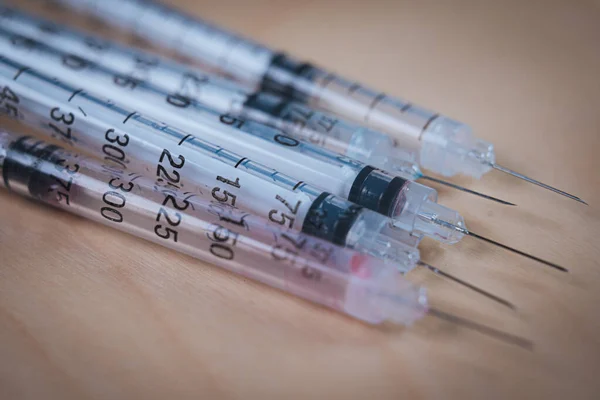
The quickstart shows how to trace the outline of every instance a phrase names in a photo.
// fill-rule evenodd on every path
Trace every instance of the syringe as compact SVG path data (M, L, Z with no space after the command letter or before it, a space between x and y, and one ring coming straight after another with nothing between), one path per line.
M0 110L30 125L41 128L45 133L97 156L110 168L123 169L126 165L131 170L161 178L165 187L176 187L241 209L267 219L275 224L316 236L322 239L397 262L401 271L405 267L413 268L419 252L397 240L408 233L389 229L389 218L317 189L192 135L87 93L40 74L0 55Z
M585 204L580 198L545 184L497 164L493 144L475 137L468 125L415 105L410 102L389 96L338 76L333 73L272 50L253 41L155 2L139 0L59 0L67 6L94 16L105 23L117 25L136 34L218 70L255 90L274 92L322 109L330 111L374 129L393 135L401 146L418 150L420 166L446 176L464 174L478 178L492 169L499 170Z
M200 128L207 124L215 128L208 131L211 142L240 153L248 155L289 175L300 174L305 181L314 183L354 202L393 218L395 226L413 233L417 237L425 235L450 243L458 241L465 233L525 256L529 255L467 231L459 214L435 203L436 194L433 190L398 177L389 176L361 163L321 149L311 144L303 143L283 135L278 131L250 122L232 119L217 114L186 98L185 101L156 89L140 81L124 87L121 83L123 79L128 79L84 60L56 50L30 39L24 40L18 36L10 36L0 29L0 48L22 62L31 64L42 59L46 60L46 65L52 74L70 82L85 82L85 88L128 104L139 110L190 131ZM221 123L241 129L233 130ZM547 263L535 257L530 257L542 262Z
M370 323L377 324L387 320L408 326L428 312L425 291L401 278L393 267L380 260L297 232L281 230L266 225L259 218L215 204L198 201L192 194L184 195L177 189L157 187L143 176L123 170L105 169L100 163L29 136L18 137L0 130L0 169L5 187L21 194L192 256L298 296L326 306Z
M317 183L317 188L326 188L332 193L340 195L358 204L392 218L392 226L403 231L410 232L417 242L422 234L449 243L457 242L466 234L545 264L553 268L566 271L563 267L475 234L466 229L462 217L456 212L436 203L437 193L433 190L417 183L388 175L371 167L332 153L324 149L301 142L281 134L277 130L255 123L219 115L189 100L185 107L178 107L172 98L150 89L141 81L125 90L114 84L114 76L105 70L82 59L63 54L61 63L52 63L55 67L61 65L60 71L73 82L73 74L77 72L77 82L86 81L86 88L91 88L107 95L106 86L119 87L119 100L141 107L149 115L159 115L161 119L171 120L175 115L177 124L188 126L193 132L203 131L202 137L207 137L221 146L260 155L261 160L271 160L269 165L277 165L292 173L300 173L311 177L296 183L301 191L305 191L305 182ZM52 93L59 89L63 92L54 98L70 99L71 94L81 89L68 88L58 81L53 81L29 70L21 65L16 65L6 60L3 64L11 66L2 73L8 85L13 74L20 79L19 70L28 70L27 78L22 84L27 85L33 99L41 93ZM307 153L316 158L326 158L327 162L314 169L317 160L305 157ZM272 154L264 149L269 143L278 154ZM164 112L166 104L171 104L174 112ZM271 182L271 176L261 173L257 175ZM158 95L152 104L148 102L152 95ZM47 48L47 46L29 46L30 49ZM137 91L137 96L130 95L133 90ZM288 166L294 160L294 169ZM95 104L104 104L99 100L95 100ZM281 217L280 223L285 223L285 218ZM60 54L54 50L50 55Z
M141 81L137 81L122 85L128 78L85 60L57 50L36 41L11 34L0 27L0 52L27 66L35 65L44 60L44 75L56 77L62 81L71 84L78 84L81 88L128 106L144 114L192 133L203 128L202 138L293 177L312 184L367 208L393 218L395 226L418 236L427 235L448 243L455 243L464 236L458 231L430 223L430 219L418 218L419 212L436 216L452 225L464 226L463 218L457 213L436 203L437 193L432 189L411 181L386 174L360 162L311 144L299 141L277 130L252 121L246 121L216 112L189 99L166 93Z
M379 324L386 321L404 325L411 325L427 313L519 346L531 349L532 343L528 340L475 323L428 306L425 291L398 276L394 268L377 259L296 232L283 230L266 225L261 219L215 203L207 203L173 188L163 189L142 176L123 170L108 170L98 162L28 136L19 137L0 130L0 172L5 187L18 193L197 258L372 324Z
M13 9L0 6L0 21L3 28L27 38L12 36L11 41L15 46L28 47L28 38L39 41L68 54L86 59L103 66L120 75L120 84L144 81L170 94L190 98L222 114L227 114L244 119L254 120L281 130L296 139L303 140L385 170L409 180L425 179L510 206L514 204L423 174L416 161L416 152L398 148L390 136L343 120L334 115L312 109L303 104L271 93L259 92L254 94L231 82L156 55L62 27L48 20L33 17Z
M107 169L123 169L127 166L131 170L156 176L166 188L183 188L207 200L214 200L268 219L271 223L299 231L394 263L399 272L405 273L420 265L439 275L446 277L506 306L514 308L511 303L421 261L417 249L408 245L414 238L404 231L389 229L390 219L311 186L295 180L243 157L176 129L95 97L34 72L19 64L0 56L0 111L42 130L46 134L93 154L103 160Z

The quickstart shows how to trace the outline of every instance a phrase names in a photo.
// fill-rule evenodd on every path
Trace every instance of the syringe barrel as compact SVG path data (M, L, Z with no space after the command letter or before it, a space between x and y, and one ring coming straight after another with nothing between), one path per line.
M10 53L14 59L17 48L32 45L27 38L40 41L61 51L94 62L122 75L118 78L122 83L144 81L171 93L189 97L219 112L257 121L281 130L289 135L380 168L393 171L407 178L415 179L420 176L416 153L396 146L394 140L388 135L346 121L334 115L308 107L301 103L270 93L259 92L251 95L248 90L232 82L150 53L120 45L95 36L72 31L57 24L27 15L12 9L0 6L0 20L2 27L25 37L12 36L13 49Z
M409 186L433 193L429 198L437 199L435 191L420 184L386 174L360 162L284 135L277 130L252 121L241 120L187 104L184 100L170 97L144 87L141 83L126 87L116 84L111 74L92 66L85 60L54 51L33 41L26 50L19 49L13 53L22 61L33 62L32 57L37 52L47 57L50 70L71 81L84 80L86 87L109 97L114 92L125 102L166 121L186 128L186 132L194 132L211 141L207 142L197 138L188 138L166 128L159 128L153 143L140 143L141 149L135 152L137 159L148 152L143 148L159 145L165 148L172 139L168 135L175 135L181 147L175 154L190 155L181 145L203 147L221 158L227 155L227 148L256 159L269 166L277 165L278 170L266 169L245 157L237 163L234 154L227 157L229 163L238 169L244 168L250 173L289 189L298 189L315 199L323 191L328 191L385 216L394 218L394 225L412 235L401 234L399 239L414 247L425 234L441 241L446 236L434 234L440 230L439 226L426 227L428 220L417 224L413 210L418 210L425 199L409 190ZM36 103L45 102L50 105L57 98L78 107L81 114L98 108L97 100L72 88L68 90L59 82L49 81L27 70L25 75L17 77L28 87L19 89L28 93L31 105L27 109L37 111L30 119L38 118L39 111ZM288 210L275 211L271 202L263 203L254 201L253 211L260 215L267 215L275 222L285 223L291 210L294 214L288 223L293 224L296 218L303 220L310 203L306 199L293 202L278 201L275 205L279 207L286 206ZM150 120L142 116L134 115L115 105L105 107L117 112L124 119L116 122L136 124L143 121L152 125ZM212 188L213 197L228 200L232 188ZM251 198L260 198L265 184L257 183L248 188ZM60 107L49 108L49 119L60 118ZM0 29L0 49L7 45L9 36ZM219 164L211 170L224 169L220 162L213 158L202 164L202 168L207 169L206 163ZM106 143L98 144L98 136L91 137L86 136L106 153ZM316 186L303 184L299 187L290 176L298 177ZM222 173L219 180L226 183L233 181ZM10 76L16 67L9 67L4 76ZM103 116L96 124L103 125L109 116ZM278 193L272 193L269 198L279 199ZM107 125L103 130L115 129L115 125ZM199 188L200 192L209 190L208 186ZM237 198L235 194L230 201L233 205ZM223 146L219 151L212 143ZM404 208L410 204L412 209Z
M272 93L258 92L250 96L243 105L239 113L242 118L253 120L281 130L297 139L299 139L371 165L394 172L407 179L418 179L421 175L420 170L416 164L417 156L415 152L397 147L395 141L390 136L344 120L336 116L305 105L301 103Z
M216 113L184 98L178 98L153 89L142 82L123 85L116 80L117 76L108 70L91 65L87 61L80 58L73 59L68 53L62 53L35 41L30 41L24 46L14 49L11 45L11 35L0 28L0 49L13 49L10 56L17 57L19 61L33 65L34 60L44 59L48 61L47 66L51 73L69 82L84 82L84 87L104 96L118 99L137 109L192 132L202 132L204 138L220 146L248 156L285 174L304 180L322 189L348 199L355 203L394 219L394 225L414 234L407 243L414 246L424 234L446 242L454 242L457 236L449 231L441 235L439 226L426 227L427 220L417 224L415 210L419 210L424 197L412 194L422 185L378 171L373 172L374 168L354 159L290 137L278 130L253 121L243 120ZM267 96L253 96L252 107L276 113L278 101ZM431 201L437 200L437 194L431 189L423 186L420 190L434 193L426 196ZM405 209L403 205L411 205L412 209ZM444 239L451 236L452 240Z
M324 109L378 131L392 135L399 147L410 149L418 153L420 166L446 176L464 174L479 178L491 169L490 164L496 160L492 143L474 137L472 130L468 125L398 98L394 98L334 75L330 72L311 66L303 69L299 75L289 64L300 65L296 61L289 60L284 63L275 62L265 76L261 90L272 92L299 100L304 99L305 103L311 107ZM274 78L289 75L283 82L277 82ZM274 72L279 68L291 68L288 70ZM316 93L320 95L309 95Z
M364 174L373 168L353 159L298 140L283 134L278 130L253 121L247 121L216 113L189 103L185 98L174 98L146 87L140 82L123 86L115 80L116 76L105 69L97 68L81 58L72 58L68 53L62 53L34 41L29 41L25 48L13 49L11 55L30 65L36 60L45 59L50 73L70 82L83 81L86 88L108 97L114 95L130 106L192 132L202 132L202 137L223 147L248 156L291 176L299 178L360 205L389 217L400 218L403 209L399 207L381 207L378 202L398 198L407 180L378 172L378 180L371 179L376 173ZM415 223L409 224L405 215L401 227L414 235L402 235L409 245L416 245L425 232L415 230ZM11 35L0 28L0 49L11 49ZM52 84L38 80L35 84L39 93L41 86L48 88L45 92L56 92ZM261 175L271 180L273 176L262 171ZM78 97L74 102L78 104L86 100ZM305 185L300 188L305 192L309 188ZM262 108L271 107L263 101ZM423 190L434 191L424 186ZM422 186L414 182L411 186ZM369 196L358 195L369 192ZM83 109L92 108L79 105ZM241 167L248 166L246 161ZM418 200L413 199L411 205Z
M253 159L290 176L302 179L337 195L347 195L354 177L362 166L345 156L330 152L320 147L299 141L278 130L253 121L245 121L216 111L182 96L170 94L141 82L135 81L65 52L60 52L33 40L21 46L14 47L11 33L0 27L0 48L14 60L29 66L34 66L43 59L45 67L44 74L57 78L66 83L75 84L91 92L127 105L140 112L190 132L202 132L202 138L222 147ZM233 101L230 96L207 96L215 99L216 109L230 109L229 105L221 107L217 103L222 100L226 102Z
M249 90L229 80L212 73L180 63L152 52L147 51L137 48L126 46L114 41L108 40L99 35L94 35L71 29L64 25L42 18L25 13L17 9L0 5L0 21L2 28L23 36L14 40L14 46L27 46L27 38L43 42L55 48L73 55L105 66L116 72L136 80L158 83L170 93L178 93L189 97L202 96L206 84L213 85L239 93L249 93Z
M134 30L139 36L162 45L168 48L174 48L184 54L188 52L202 52L202 54L186 54L197 59L206 60L206 65L217 68L224 63L228 64L228 68L250 85L260 77L269 64L272 57L272 51L258 43L245 40L240 47L236 36L206 22L198 24L196 20L156 2L151 2L135 0L87 0L83 1L75 0L65 0L60 1L69 8L82 12L89 13L101 20L121 27L128 30ZM148 30L148 26L162 26L161 30ZM194 45L190 46L189 42L180 40L183 36L188 37ZM143 12L148 9L152 12Z
M75 0L61 0L66 4L94 16L108 24L117 25L134 32L138 35L196 59L215 68L252 88L276 93L333 112L371 128L392 135L399 145L414 149L419 152L421 166L447 176L452 176L459 173L479 177L488 171L495 159L493 144L474 137L470 128L464 124L408 102L365 87L305 62L298 61L284 54L275 52L253 41L153 2L134 0L90 0L83 2Z
M400 278L393 268L374 258L291 231L284 231L268 226L255 217L229 208L224 214L222 207L183 197L179 191L159 189L144 177L124 171L106 171L99 163L31 137L18 137L0 130L0 168L5 186L21 194L176 250L287 292L374 324L389 320L408 326L426 312L426 302L423 290Z
M390 219L345 200L324 193L320 190L211 143L120 106L48 77L4 57L0 57L0 86L4 86L0 100L0 110L40 129L45 133L97 156L110 168L122 168L126 164L130 169L161 178L164 186L175 186L208 199L213 199L261 216L275 224L310 233L326 240L385 258L397 264L399 270L405 272L415 267L419 251L410 244L398 242L409 235L405 231L389 232ZM324 229L312 229L309 222L316 219ZM363 215L368 215L369 225L357 224ZM330 216L322 222L320 216L325 212Z

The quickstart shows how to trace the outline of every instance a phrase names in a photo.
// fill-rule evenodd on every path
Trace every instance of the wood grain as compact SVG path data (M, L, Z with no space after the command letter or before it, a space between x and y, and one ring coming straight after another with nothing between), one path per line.
M135 238L0 191L0 399L126 399L204 398L243 399L320 398L332 399L465 398L599 398L600 318L598 310L600 275L598 236L600 232L600 78L600 9L596 3L581 1L518 2L438 1L337 1L301 2L264 0L250 2L223 0L218 2L181 0L172 4L396 95L400 95L470 123L478 135L496 143L500 163L587 199L589 208L496 172L479 181L459 177L458 183L519 204L511 209L440 187L441 201L461 211L473 230L570 267L571 274L567 276L468 238L453 247L424 242L423 258L513 301L520 308L514 313L424 271L413 271L409 278L428 286L435 307L532 339L536 346L530 353L429 316L410 328L372 327Z

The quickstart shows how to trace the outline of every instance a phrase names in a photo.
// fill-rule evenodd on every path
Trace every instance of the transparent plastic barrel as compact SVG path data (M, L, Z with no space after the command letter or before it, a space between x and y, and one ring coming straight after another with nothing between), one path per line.
M234 219L244 217L238 212L219 213L208 204L186 197L175 191L158 187L139 175L125 171L105 170L100 163L31 137L17 137L0 130L0 171L8 188L21 194L176 250L287 292L326 306L367 322L376 324L385 321L408 325L423 316L427 309L424 292L401 278L393 268L376 259L293 232L278 231L272 228L260 234L261 222L251 221L254 217L246 216L247 226L241 229Z
M463 235L445 226L432 224L430 218L417 220L419 210L429 206L425 203L437 200L434 190L414 182L393 186L393 175L375 172L379 177L371 177L363 182L360 177L369 166L357 160L296 139L286 135L281 131L254 121L249 121L218 113L186 98L174 97L142 82L126 81L127 85L120 82L121 77L106 69L91 65L86 60L71 57L70 53L62 53L40 43L31 41L24 47L13 49L11 56L28 65L33 65L35 59L47 61L47 73L70 83L81 82L85 89L115 99L146 114L182 128L189 132L202 132L203 137L211 142L262 163L278 171L274 176L272 171L256 171L268 180L282 173L299 181L308 182L323 191L327 191L395 219L394 226L414 234L415 238L410 244L415 244L423 234L448 243L456 243ZM436 216L442 220L447 214L453 217L449 220L443 220L453 225L464 224L461 216L452 209ZM10 36L6 31L0 29L0 49L11 49ZM385 207L382 203L390 191L397 206ZM412 197L415 190L432 192L432 195ZM413 210L403 209L405 204L417 205ZM368 196L354 195L355 192L368 193ZM430 206L442 211L443 206ZM382 200L372 201L373 196Z
M388 218L289 177L244 157L184 132L132 111L40 74L8 59L0 57L0 86L4 85L1 104L9 115L18 118L67 144L94 154L112 168L127 168L157 177L166 187L171 186L242 209L265 218L272 223L312 234L320 238L389 260L397 265L400 271L406 272L414 268L419 258L418 251L410 242L412 236L406 231L390 231ZM330 216L322 219L326 209ZM338 234L342 227L344 234Z
M188 54L201 63L208 65L256 90L260 89L290 97L314 107L319 107L393 136L398 144L418 152L421 167L449 176L464 174L479 178L490 170L495 160L494 146L490 143L474 136L470 126L404 100L364 87L360 84L343 78L331 72L271 50L251 40L196 18L190 17L174 9L158 3L138 0L61 0L66 4L82 12L88 13L110 25L117 25L138 35L182 54Z
M333 115L308 107L302 103L264 92L254 93L232 82L192 67L134 48L121 45L96 36L69 29L49 21L31 16L10 8L0 7L0 19L3 28L24 36L12 38L10 54L14 57L15 51L34 44L28 39L38 40L61 51L92 61L123 75L118 78L123 83L129 81L145 81L162 89L168 93L174 93L191 98L220 112L254 120L279 129L294 137L379 167L396 172L409 179L418 179L422 175L416 163L417 155L413 152L396 146L395 141L388 135L348 122Z

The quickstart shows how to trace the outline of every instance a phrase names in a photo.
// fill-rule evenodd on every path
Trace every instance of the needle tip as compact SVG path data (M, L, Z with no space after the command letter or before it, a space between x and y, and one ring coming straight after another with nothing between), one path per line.
M558 270L562 272L569 272L567 268L558 265L530 254L488 238L477 234L469 230L464 227L453 224L435 217L430 217L428 220L434 223L454 230L460 232L465 235L467 235L486 242L494 245L522 256L538 262Z
M566 197L579 202L583 204L588 205L585 201L578 197L558 189L526 176L510 169L506 168L494 163L488 164L493 168L523 180L541 187L548 190Z
M532 351L534 346L533 342L530 340L522 337L498 330L452 314L450 314L434 308L429 308L429 314L440 319L465 327L513 345Z
M516 310L516 306L512 303L502 298L480 288L457 277L441 270L437 267L435 267L420 260L418 264L426 268L432 272L440 276L444 277L468 288L488 298L513 310Z
M553 267L556 269L566 273L570 273L569 269L566 268L555 264L553 264Z
M525 257L541 263L562 272L568 273L569 271L568 269L552 262L542 259L538 257L506 245L498 242L494 240L487 238L472 232L473 231L467 231L467 235L474 237L481 240L497 246Z

